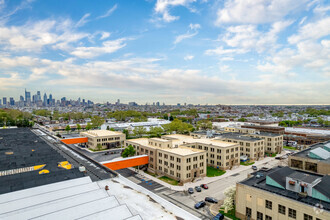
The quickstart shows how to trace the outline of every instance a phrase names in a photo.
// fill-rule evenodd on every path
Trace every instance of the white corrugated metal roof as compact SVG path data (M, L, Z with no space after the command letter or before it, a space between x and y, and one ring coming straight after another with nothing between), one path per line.
M320 147L316 148L310 151L310 153L312 153L325 160L329 158L330 158L330 152L329 152L326 150Z

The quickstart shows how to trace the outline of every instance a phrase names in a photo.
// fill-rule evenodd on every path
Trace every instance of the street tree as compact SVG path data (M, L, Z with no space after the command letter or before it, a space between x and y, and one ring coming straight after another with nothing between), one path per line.
M125 148L122 154L122 157L126 158L127 157L134 156L136 152L133 146L131 145L129 145L129 146Z
M68 124L65 129L65 132L66 130L68 134L69 132L71 129L71 128Z
M133 134L134 132L134 136L141 137L142 137L142 135L147 133L146 129L142 126L140 126L135 128L134 127Z

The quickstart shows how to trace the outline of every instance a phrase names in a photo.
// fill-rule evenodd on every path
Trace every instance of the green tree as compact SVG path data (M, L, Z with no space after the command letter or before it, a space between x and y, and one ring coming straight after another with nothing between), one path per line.
M75 125L77 126L78 133L81 129L81 125L79 124Z
M97 149L99 152L102 148L102 145L101 144L97 144Z
M162 127L150 127L149 133L151 137L161 137L161 136L164 131Z
M129 137L129 131L127 129L123 129L123 133L126 135L126 139L130 138Z
M71 128L68 124L65 129L65 132L66 130L68 134L69 132L71 129Z
M161 126L163 127L165 131L173 133L174 132L181 134L188 134L193 130L193 126L191 124L185 123L178 119L174 119L171 123L163 125Z
M122 157L126 158L127 157L134 156L136 152L133 146L131 145L129 145L129 146L125 148L122 154Z
M88 130L92 129L92 125L88 122L85 128L87 130Z
M323 125L324 124L324 120L320 117L317 118L317 123L321 125Z
M213 129L212 128L212 122L208 120L201 120L197 122L197 128L203 130Z
M246 122L248 120L245 118L241 118L237 120L241 122Z
M141 137L142 137L142 135L147 133L146 129L142 126L140 126L135 128L134 127L133 134L134 132L134 136Z
M93 129L94 128L98 128L104 123L104 119L102 117L98 116L94 116L91 120Z
M107 125L106 130L110 130L110 127L108 126Z

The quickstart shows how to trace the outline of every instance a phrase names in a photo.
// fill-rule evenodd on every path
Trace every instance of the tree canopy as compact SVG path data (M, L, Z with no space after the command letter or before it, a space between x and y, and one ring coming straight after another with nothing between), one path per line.
M129 145L129 146L125 148L122 154L122 157L126 158L127 157L134 156L136 151L135 150L133 146L131 145Z
M165 131L170 132L175 132L181 134L187 134L192 131L193 131L194 128L193 127L191 124L185 123L180 120L176 119L174 119L171 123L162 125Z

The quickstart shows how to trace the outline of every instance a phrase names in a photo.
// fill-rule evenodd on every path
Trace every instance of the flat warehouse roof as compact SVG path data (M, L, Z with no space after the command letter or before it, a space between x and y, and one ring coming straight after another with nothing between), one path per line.
M1 129L0 132L0 185L0 194L47 184L80 177L85 175L79 171L78 168L74 168L67 170L58 166L58 163L67 160L50 146L46 143L29 129L27 128L18 128L14 129ZM42 175L38 173L44 168L50 172ZM33 166L44 165L46 166L39 168Z
M89 130L91 131L82 132L79 134L84 134L89 136L98 137L107 136L116 135L120 135L124 133L114 131L104 130Z

